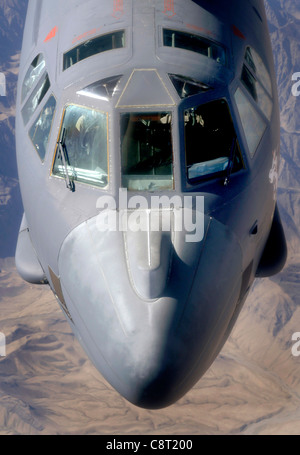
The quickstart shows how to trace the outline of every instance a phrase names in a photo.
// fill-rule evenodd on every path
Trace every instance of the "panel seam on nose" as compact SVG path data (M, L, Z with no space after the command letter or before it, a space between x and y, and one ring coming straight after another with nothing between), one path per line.
M147 210L147 221L148 227L147 233L148 251L148 265L151 270L151 262L152 264L151 257L151 249L150 232L150 212L151 211Z

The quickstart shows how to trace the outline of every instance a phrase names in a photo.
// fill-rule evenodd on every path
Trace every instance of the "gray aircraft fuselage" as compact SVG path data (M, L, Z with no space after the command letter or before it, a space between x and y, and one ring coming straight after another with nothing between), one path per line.
M272 52L263 0L202 1L198 0L73 0L59 1L29 0L21 57L17 99L16 132L17 160L24 210L16 252L16 266L21 276L30 283L50 285L74 332L94 364L110 384L131 403L146 408L160 408L170 405L183 396L202 376L217 356L230 333L255 277L270 276L280 271L285 264L286 246L276 202L280 145L279 110Z

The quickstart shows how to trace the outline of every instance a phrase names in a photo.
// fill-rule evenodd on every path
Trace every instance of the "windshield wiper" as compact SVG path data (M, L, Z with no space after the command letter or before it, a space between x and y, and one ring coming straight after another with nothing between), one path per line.
M229 183L232 170L234 165L234 161L237 143L237 136L235 135L232 142L229 159L228 163L227 172L226 176L224 180L224 186L227 186Z
M70 177L67 164L68 158L65 142L66 129L64 128L59 142L57 144L59 148L61 157L63 164L65 175L66 186L70 191L74 192L75 190L75 186L74 182Z

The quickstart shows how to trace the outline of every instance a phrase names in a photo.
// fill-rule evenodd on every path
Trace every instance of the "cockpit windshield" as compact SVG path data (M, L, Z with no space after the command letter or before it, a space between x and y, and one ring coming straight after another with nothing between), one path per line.
M122 185L130 190L145 191L149 191L173 189L173 161L171 128L172 124L172 116L171 112L155 112L153 113L126 113L121 115L121 140L122 162Z
M108 156L107 113L100 112L86 107L74 105L68 105L65 110L59 141L57 147L55 159L52 174L72 181L76 181L102 187L106 187L108 182Z
M184 111L185 123L185 133L186 155L187 174L188 180L192 183L197 183L199 179L208 178L220 174L226 175L239 170L243 168L243 163L237 142L236 134L233 125L228 106L225 100L222 99L188 109Z

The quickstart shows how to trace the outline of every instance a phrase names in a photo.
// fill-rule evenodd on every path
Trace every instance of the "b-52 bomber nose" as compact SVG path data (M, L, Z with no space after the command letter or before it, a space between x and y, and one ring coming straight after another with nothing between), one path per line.
M99 234L96 218L90 219L73 230L64 241L59 256L59 271L64 299L76 327L80 332L83 344L94 363L109 383L131 402L144 408L160 408L172 404L191 388L213 361L222 346L225 333L234 313L241 286L242 256L240 246L233 233L224 225L205 215L203 239L196 243L186 242L186 232L163 231L153 232L108 232ZM225 259L230 256L230 266Z
M276 201L280 153L280 119L273 55L263 0L240 1L172 0L105 1L101 0L29 0L21 55L16 106L16 144L18 171L24 211L17 244L16 265L21 278L33 284L49 284L66 314L71 327L97 368L112 386L132 403L145 408L160 408L176 402L197 382L216 357L229 335L255 277L269 277L281 271L286 261L287 247ZM205 199L201 208L197 205L198 197Z

